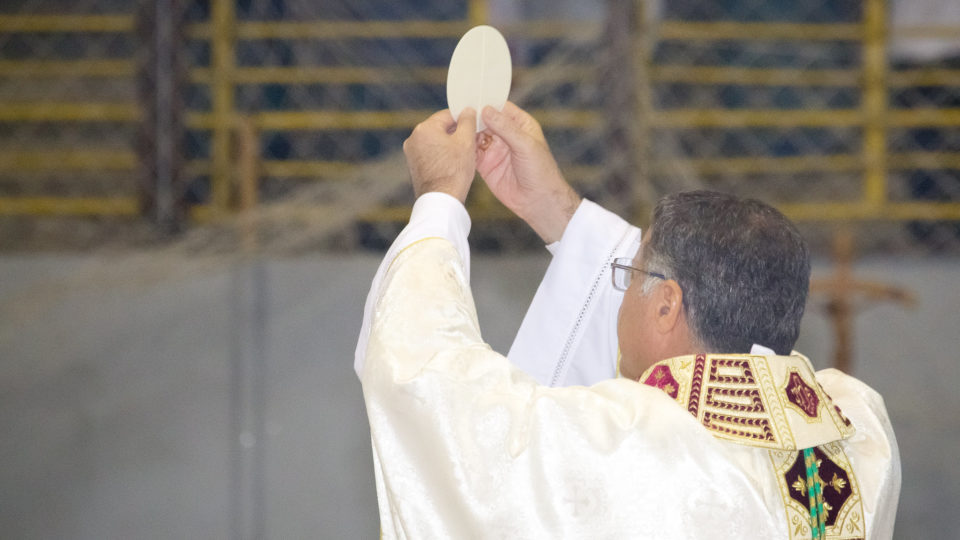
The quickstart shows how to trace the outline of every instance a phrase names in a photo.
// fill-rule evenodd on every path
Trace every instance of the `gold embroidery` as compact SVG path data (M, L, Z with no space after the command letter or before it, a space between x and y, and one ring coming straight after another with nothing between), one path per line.
M837 493L840 493L842 489L846 486L846 481L838 476L835 472L833 478L829 484L829 485L835 489Z
M817 451L822 453L834 464L842 469L848 476L848 482L844 482L840 475L833 473L830 483L824 483L825 489L850 489L850 494L839 508L824 500L824 511L833 524L826 527L826 538L832 540L850 540L863 538L863 512L860 491L850 462L843 450L842 444L835 442L817 447ZM791 526L788 530L790 540L810 539L810 529L803 526L809 519L809 510L795 499L791 493L806 493L806 480L801 476L791 474L788 479L787 475L797 458L797 452L772 450L769 454L778 483L787 519ZM820 464L826 464L825 460L819 459Z
M854 433L852 426L848 426L832 401L820 387L808 361L803 356L775 357L744 355L698 355L668 359L653 365L639 378L643 383L660 388L670 395L717 437L752 446L770 449L798 450L849 437ZM819 413L812 419L795 403L789 399L790 377L804 381L803 391L796 400L813 412L827 410L828 414ZM785 413L788 408L794 408L799 414Z
M791 485L797 492L802 494L806 492L807 487L806 483L802 477L798 476L796 481Z

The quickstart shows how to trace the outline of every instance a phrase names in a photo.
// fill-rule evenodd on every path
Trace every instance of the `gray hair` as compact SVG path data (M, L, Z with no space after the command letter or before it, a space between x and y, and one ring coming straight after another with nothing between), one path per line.
M644 249L643 260L647 270L660 272L677 281L683 291L683 303L694 338L711 353L748 353L753 343L769 347L779 354L789 354L797 339L808 293L810 270L809 251L804 240L794 225L776 209L762 202L709 191L692 191L665 196L655 207L648 241Z

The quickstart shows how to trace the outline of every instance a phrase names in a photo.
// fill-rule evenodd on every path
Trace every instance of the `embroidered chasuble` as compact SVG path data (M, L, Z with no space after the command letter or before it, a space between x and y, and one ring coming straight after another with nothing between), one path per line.
M356 357L370 424L381 527L384 538L649 538L653 539L812 538L811 507L817 508L826 538L891 538L900 483L899 456L881 397L863 383L832 369L815 373L803 356L705 355L670 359L652 366L639 382L613 378L588 386L546 387L483 343L469 286L468 218L458 200L436 193L418 198L410 223L388 253L372 285ZM821 490L811 505L814 484Z

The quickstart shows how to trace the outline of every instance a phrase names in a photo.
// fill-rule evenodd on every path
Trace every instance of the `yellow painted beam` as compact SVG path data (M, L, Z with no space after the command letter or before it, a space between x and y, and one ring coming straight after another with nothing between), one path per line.
M695 127L763 127L767 126L788 127L840 127L861 125L865 120L864 111L849 109L784 110L772 109L677 109L656 111L651 117L651 126L662 128ZM946 109L923 108L921 109L887 109L881 118L888 126L907 127L937 127L960 126L960 108Z
M131 77L135 75L136 69L135 62L128 60L88 59L61 61L52 61L32 60L18 61L0 60L0 77L42 77L46 78L65 77L102 77L106 78L117 77Z
M960 152L912 152L908 153L897 153L888 155L888 169L893 170L918 169L960 169Z
M4 33L50 33L54 32L73 33L122 33L133 32L135 27L134 17L130 15L0 15L0 30Z
M45 102L11 103L0 103L0 121L5 122L134 122L140 120L140 111L136 105L125 103L79 103Z
M861 202L826 202L781 204L777 207L793 220L807 222L897 221L951 220L960 221L960 203L912 202L888 203L880 207L868 205ZM329 218L329 208L288 203L287 205L271 205L266 217L283 220L321 221ZM395 205L378 207L360 214L356 219L363 222L383 223L404 222L410 218L410 205ZM471 216L475 222L516 219L512 213L500 205L486 207L480 211L471 207ZM209 205L199 205L191 208L191 218L199 222L209 222L217 215ZM3 214L3 200L0 198L0 214Z
M411 207L404 205L386 206L373 209L358 216L358 221L377 223L403 222L409 219ZM519 219L501 204L493 204L481 207L475 206L472 199L468 198L467 206L474 223L486 221L498 221Z
M904 127L951 127L960 126L960 108L946 109L924 108L914 108L912 109L888 109L887 114L887 122L889 126Z
M375 39L382 38L458 38L471 26L465 21L308 21L286 22L258 22L240 22L237 27L237 37L241 40L284 39L328 39L361 38Z
M828 110L824 109L812 110L746 109L675 109L677 110L655 111L650 120L650 126L658 128L730 127L837 127L856 126L862 123L862 114L859 110L845 109Z
M271 67L242 67L234 69L234 79L237 84L373 84L383 85L402 83L411 83L446 84L446 68L406 68L348 67L273 66ZM549 68L539 67L530 68L518 67L513 70L514 79L533 78L542 83L555 82L584 82L596 75L596 66L571 64L566 66ZM199 84L209 84L212 80L212 71L208 68L195 68L190 71L190 81Z
M935 39L946 39L955 40L960 34L960 26L956 25L912 25L910 26L895 26L891 28L890 35L894 38Z
M929 220L960 220L960 203L910 202L888 203L878 206L860 202L817 202L815 203L799 203L778 205L781 211L790 218L797 221L815 221L819 222L834 221L838 222L849 221L898 221Z
M230 197L232 174L231 136L234 130L235 101L235 82L233 78L236 59L236 9L234 0L211 0L211 21L213 32L211 47L211 65L212 123L210 127L213 132L211 147L211 198L215 209L226 212ZM188 125L192 116L188 115L187 120Z
M504 24L497 27L508 38L543 39L556 39L561 38L568 41L581 41L595 39L602 39L604 26L602 22L586 21L554 20L541 20L539 21L527 21L520 23Z
M137 158L133 151L117 150L91 150L0 150L0 170L15 172L62 171L131 171L137 167Z
M885 220L907 221L918 220L951 220L960 221L960 203L955 202L951 203L917 202L888 203L880 217Z
M489 8L487 0L469 0L468 5L468 10L467 19L471 26L474 26L488 23L489 15Z
M890 87L933 86L953 86L960 87L960 69L949 70L947 69L912 69L904 70L888 71L888 83Z
M412 128L436 111L430 110L412 110L366 111L315 110L262 112L254 115L252 119L256 127L261 130L367 130ZM529 111L546 128L579 128L588 129L599 128L602 124L602 119L598 111L578 109L544 109ZM216 117L208 113L193 112L186 115L186 124L192 129L213 129L216 125Z
M865 0L863 25L864 29L864 39L862 45L863 71L861 108L865 122L863 133L863 157L865 166L863 191L865 202L875 207L883 206L887 198L887 112L889 98L886 77L888 60L887 55L887 34L886 5L885 0Z
M698 66L670 66L653 66L651 76L654 82L669 83L749 85L819 86L856 86L861 76L858 71L837 69L822 69L816 70L777 68L710 67Z
M793 174L811 172L848 172L863 169L862 155L828 155L819 156L768 157L762 156L731 158L697 159L676 159L660 158L654 165L654 173L666 175L689 170L698 175L723 175L774 174Z
M354 130L411 128L431 115L435 111L423 110L364 111L314 110L312 111L291 111L261 112L252 119L259 130Z
M659 40L736 40L740 41L759 40L791 40L814 41L857 40L862 39L862 28L857 24L779 23L764 22L760 23L728 22L698 22L664 21L656 27Z
M472 26L468 21L409 20L403 21L349 21L316 20L308 21L239 22L237 26L237 38L243 40L282 39L341 39L348 38L371 39L402 38L458 38ZM602 25L594 22L555 20L544 20L502 25L498 28L509 38L520 37L530 39L564 38L570 40L583 40L601 37ZM197 23L187 26L187 36L192 39L212 39L212 29L209 23Z
M304 177L308 178L344 176L358 168L362 164L339 161L305 161L283 160L267 160L262 162L262 171L265 176L276 177Z
M235 68L234 79L237 84L391 84L410 82L421 83L444 84L446 80L446 68L388 68L366 67L332 67L291 66L287 67L251 67ZM212 74L208 68L191 69L190 78L193 83L210 84Z
M548 109L529 110L530 114L539 121L544 128L555 128L600 129L603 125L603 119L602 115L599 111L588 109L568 109L552 108Z
M65 216L69 215L78 216L135 216L140 214L139 202L136 198L130 197L102 198L72 198L42 197L20 198L2 197L0 201L0 215L41 216Z

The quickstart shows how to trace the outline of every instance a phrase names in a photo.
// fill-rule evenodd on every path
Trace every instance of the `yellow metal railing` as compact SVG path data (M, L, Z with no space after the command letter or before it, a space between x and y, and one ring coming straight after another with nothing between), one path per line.
M863 130L861 153L812 158L788 157L685 159L682 165L701 175L827 172L851 172L863 175L862 195L857 201L784 204L782 209L798 220L878 219L883 220L960 219L960 202L898 202L889 200L888 172L921 167L960 168L960 155L946 152L889 153L887 145L891 128L930 127L960 127L960 109L890 109L888 90L913 85L960 86L960 70L936 69L889 70L886 49L890 37L883 0L864 0L864 19L856 24L697 22L668 21L657 25L657 40L759 40L848 41L861 43L863 61L859 67L848 69L811 69L647 65L650 84L669 83L856 87L861 97L859 108L842 110L712 109L657 110L650 106L642 108L646 127L651 130L715 127L849 127ZM192 68L190 82L210 86L211 110L187 113L188 128L211 132L211 158L188 163L188 172L211 176L211 200L202 214L215 217L228 211L233 171L231 137L236 118L235 91L240 84L291 84L425 82L443 84L444 68L306 67L252 67L236 65L237 42L262 39L417 38L454 38L487 19L485 0L470 0L466 21L410 21L284 22L238 21L234 1L212 0L210 21L189 26L188 37L210 41L211 66ZM256 130L378 130L410 128L432 111L418 110L368 111L307 110L255 112L247 116ZM133 151L84 149L60 151L0 152L0 168L14 172L95 170L135 171L137 164ZM0 103L0 123L139 122L142 115L133 103ZM133 33L135 24L131 15L2 15L0 25L4 32ZM136 75L134 62L124 59L68 61L0 61L0 77L87 77L129 79ZM135 198L97 198L72 200L0 197L0 214L136 215L139 211ZM266 161L262 162L263 173L273 176L340 176L357 166L343 161ZM568 22L546 21L502 28L508 36L589 38L598 34L596 25ZM594 129L604 121L600 110L553 109L533 112L547 128ZM596 72L594 66L582 65L559 71L517 67L517 76L571 81L586 80ZM960 29L943 27L898 29L900 36L955 36ZM365 218L389 221L404 213L402 209L382 209ZM582 166L571 170L572 176L593 178L601 173L597 167ZM672 165L652 160L649 174L666 174ZM483 210L499 217L500 209L484 203Z

